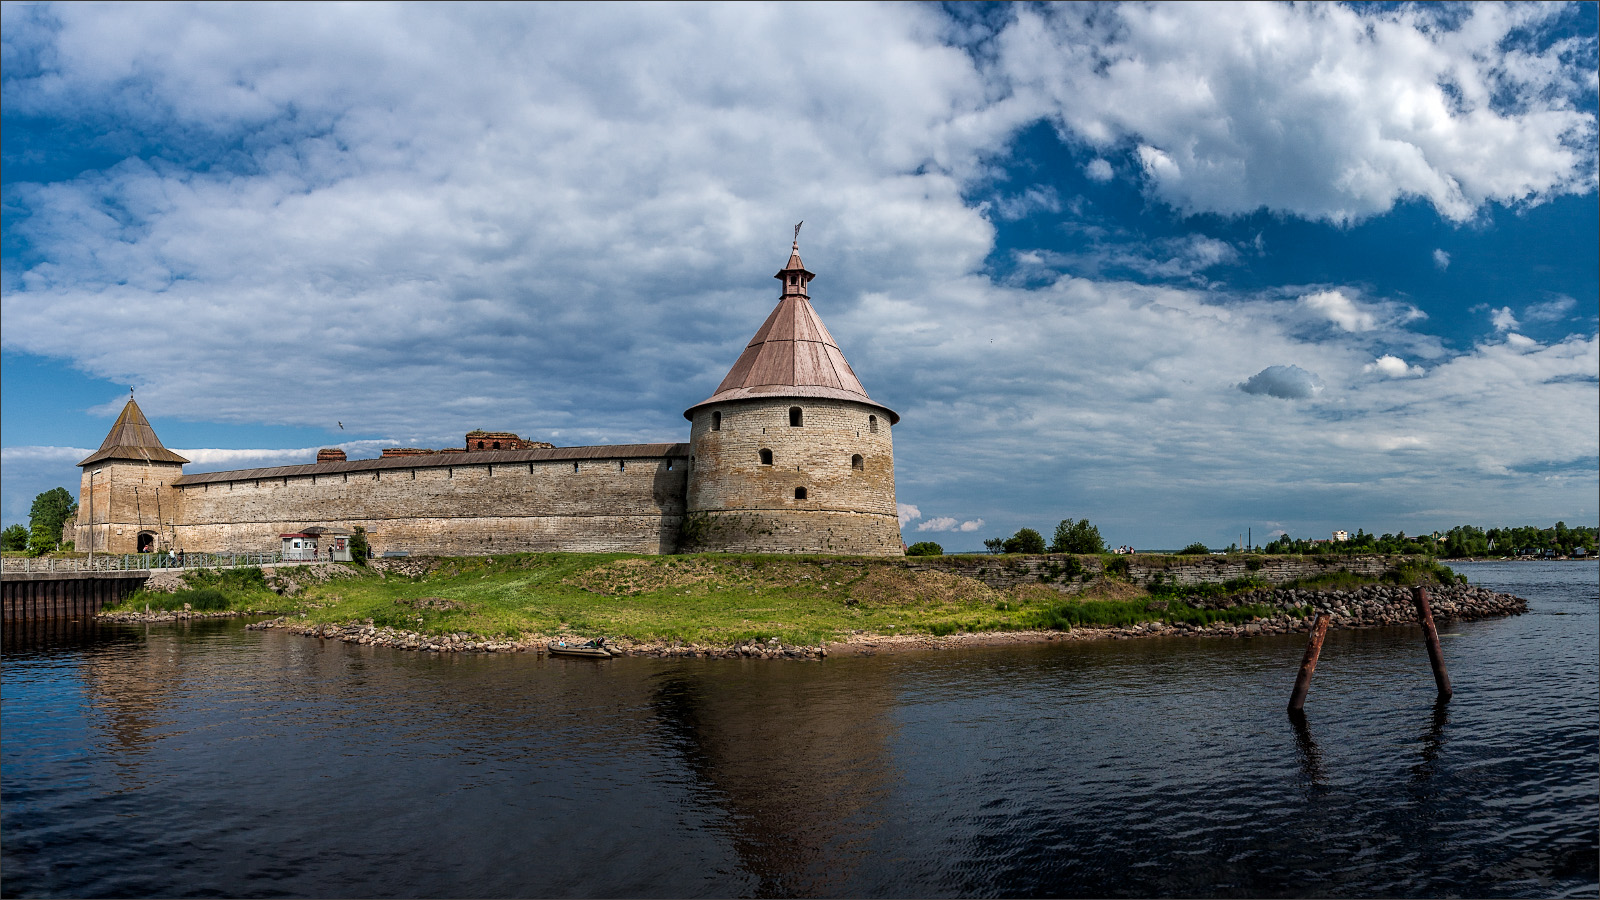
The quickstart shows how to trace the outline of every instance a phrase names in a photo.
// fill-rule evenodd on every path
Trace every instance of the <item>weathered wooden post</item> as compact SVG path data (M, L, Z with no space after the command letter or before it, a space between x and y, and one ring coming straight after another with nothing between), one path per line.
M1329 614L1321 613L1317 618L1309 632L1307 648L1304 654L1288 708L1291 715L1301 714L1310 684L1331 619Z
M1429 657L1439 696L1442 700L1448 700L1453 692L1450 680L1445 666L1426 588L1422 586L1415 586L1412 590L1412 598L1418 612L1420 622L1423 628Z

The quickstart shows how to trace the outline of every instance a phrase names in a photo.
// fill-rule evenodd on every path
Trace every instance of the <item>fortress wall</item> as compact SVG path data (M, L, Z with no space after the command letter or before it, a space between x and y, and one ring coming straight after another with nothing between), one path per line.
M1162 556L1137 554L1124 558L1128 563L1126 578L1131 583L1146 587L1159 579L1170 584L1213 584L1249 577L1274 585L1343 570L1363 576L1380 576L1404 557L1373 555L1343 557L1333 555L1293 556ZM1089 587L1083 577L1094 578L1102 574L1104 557L1093 555L1050 554L1037 556L1000 556L966 555L938 557L906 557L905 566L911 570L942 571L974 578L1000 591L1030 584L1043 584L1070 595ZM1076 559L1083 572L1077 577L1066 577L1063 564L1070 556Z
M133 553L137 548L137 536L142 530L156 534L161 546L165 546L171 532L166 528L178 515L180 499L170 483L182 475L182 465L114 460L82 468L78 511L75 527L64 528L62 541L75 540L78 550L89 551L92 495L93 548L96 552Z
M848 401L796 398L763 402L737 401L697 410L691 426L692 468L689 502L690 510L792 509L865 512L895 517L893 450L888 416L880 409ZM787 412L792 405L803 409L804 426L790 427ZM762 448L773 450L773 465L761 465L758 457ZM806 487L809 498L797 502L793 495L795 487ZM713 431L711 425L714 412L722 413L721 431ZM851 467L852 455L863 456L862 470ZM872 434L868 424L870 415L877 415L878 431Z
M195 551L267 551L281 548L279 534L314 525L368 529L375 549L447 554L474 554L536 550L673 552L683 510L688 465L682 458L650 457L427 466L215 482L180 486L181 518L176 530L180 547Z
M817 553L900 557L904 549L900 539L897 516L836 511L792 512L765 510L709 511L690 515L688 527L700 538L696 546L684 550L749 553Z
M699 549L738 552L824 552L881 555L902 553L894 491L893 447L889 416L879 408L848 401L807 398L775 398L770 401L735 401L697 410L691 426L691 469L688 510L705 523L697 531ZM802 408L803 426L789 425L790 406ZM761 464L760 450L772 451L772 465ZM722 413L720 430L713 430L713 413ZM795 488L806 488L806 499L795 498ZM854 455L862 456L861 469L852 465ZM877 418L877 432L871 430L869 415Z

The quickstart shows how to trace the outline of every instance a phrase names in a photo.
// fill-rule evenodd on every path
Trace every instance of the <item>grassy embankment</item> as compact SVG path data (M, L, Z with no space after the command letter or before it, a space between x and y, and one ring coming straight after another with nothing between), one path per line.
M1174 623L1246 622L1271 612L1260 605L1207 610L1193 601L1212 600L1266 586L1252 579L1183 588L1160 585L1149 591L1116 577L1095 577L1077 597L1067 597L1043 583L999 591L972 579L940 572L910 572L892 562L849 557L730 555L646 556L554 553L442 559L428 574L417 577L363 571L311 586L292 598L275 594L257 568L187 574L188 590L173 594L139 592L108 612L150 609L252 610L299 616L312 623L371 619L375 625L432 634L466 632L487 637L542 635L625 637L643 641L677 640L719 645L775 637L787 645L849 639L850 634L929 634L1116 626L1155 621ZM1423 563L1385 577L1391 581L1452 579L1449 570ZM1373 581L1335 572L1299 586L1332 589Z

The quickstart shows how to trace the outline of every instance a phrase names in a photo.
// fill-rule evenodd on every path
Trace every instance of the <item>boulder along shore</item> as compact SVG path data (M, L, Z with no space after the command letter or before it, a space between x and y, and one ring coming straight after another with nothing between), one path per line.
M1247 623L1199 625L1148 622L1120 627L1080 627L1065 631L966 632L943 636L920 634L853 634L849 639L808 646L751 640L725 645L675 641L640 641L608 637L607 645L617 657L808 659L917 650L938 650L1066 641L1130 639L1152 637L1217 637L1240 638L1307 631L1318 612L1331 615L1330 628L1348 629L1417 624L1409 586L1369 585L1346 590L1322 591L1295 589L1261 590L1220 598L1187 600L1192 606L1214 609L1260 604L1276 611ZM552 640L580 643L584 638L572 635L528 635L517 638L493 637L464 632L426 634L359 621L340 623L312 623L282 616L245 626L252 630L281 629L289 633L342 642L424 652L544 652ZM1526 599L1468 585L1429 586L1430 602L1436 623L1518 615L1527 611ZM114 621L141 622L239 615L186 612L178 613L130 613L102 616Z

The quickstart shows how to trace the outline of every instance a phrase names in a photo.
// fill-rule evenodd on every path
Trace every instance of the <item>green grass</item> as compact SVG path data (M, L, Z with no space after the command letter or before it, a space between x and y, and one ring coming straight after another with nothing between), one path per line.
M183 610L186 603L194 611L242 611L280 608L285 601L268 587L262 569L243 567L238 569L190 570L183 575L188 589L170 593L138 591L119 604L106 608L109 612L150 610L173 611Z
M1150 621L1201 623L1244 621L1271 613L1266 608L1199 609L1185 600L1229 594L1261 586L1254 579L1191 587L1158 586L1149 594L1122 583L1093 582L1082 599L1069 599L1042 583L999 592L971 578L944 572L910 572L894 561L854 557L704 554L671 556L552 553L444 559L428 575L416 578L370 572L311 586L293 599L272 594L258 569L188 573L189 591L171 595L139 593L112 610L180 609L186 601L195 609L268 610L310 623L361 621L428 634L463 632L499 639L530 635L629 638L641 641L679 641L718 645L775 638L789 645L846 639L853 634L932 634L1127 625Z

